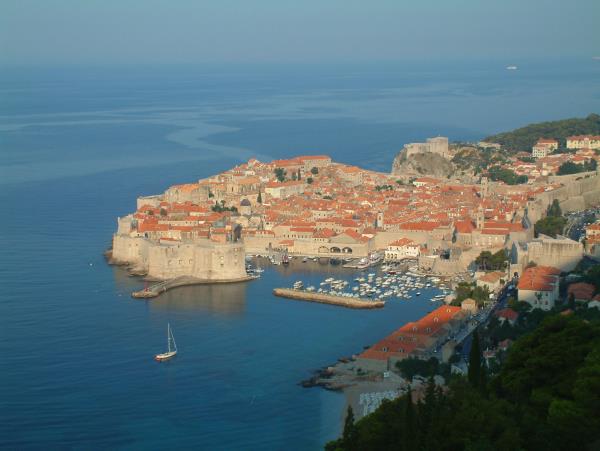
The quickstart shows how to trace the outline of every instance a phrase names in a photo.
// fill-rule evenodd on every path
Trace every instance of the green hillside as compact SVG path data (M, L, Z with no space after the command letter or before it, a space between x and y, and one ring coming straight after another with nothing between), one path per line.
M487 382L485 365L479 367L478 373L469 371L469 380L460 378L452 381L447 392L435 388L432 382L428 384L424 399L416 404L411 403L408 396L385 402L373 413L354 423L350 414L346 421L342 437L325 445L326 451L413 450L449 451L470 450L541 450L548 451L600 449L600 324L597 313L589 317L564 316L557 313L545 319L534 331L519 338L510 349L505 363L498 374Z
M576 118L545 122L533 124L508 132L501 133L487 137L484 141L498 143L510 151L530 151L532 147L540 137L558 139L561 147L566 146L566 137L573 135L580 135L585 134L600 135L600 115L596 114L591 114L585 118Z

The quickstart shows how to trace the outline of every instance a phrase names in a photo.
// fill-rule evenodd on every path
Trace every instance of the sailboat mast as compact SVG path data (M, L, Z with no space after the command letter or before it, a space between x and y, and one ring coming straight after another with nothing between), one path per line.
M168 343L168 352L171 352L171 336L170 329L170 325L168 322L168 329L167 333Z
M173 344L175 353L177 351L177 347L172 331L171 332L171 337Z

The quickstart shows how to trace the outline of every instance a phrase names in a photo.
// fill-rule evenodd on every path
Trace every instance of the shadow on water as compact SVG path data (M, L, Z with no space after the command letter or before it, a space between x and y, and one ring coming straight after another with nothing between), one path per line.
M244 313L246 304L246 285L252 282L240 282L242 283L224 284L200 285L180 287L171 290L161 295L150 303L151 309L164 310L194 310L224 315L240 315Z
M147 302L150 310L175 311L188 311L195 310L199 312L205 312L226 315L242 315L245 309L247 284L253 282L239 282L241 283L197 285L178 287L170 290L151 300L136 300L136 302ZM130 297L131 293L143 287L146 282L140 277L131 277L124 267L113 266L113 275L118 292L123 296Z

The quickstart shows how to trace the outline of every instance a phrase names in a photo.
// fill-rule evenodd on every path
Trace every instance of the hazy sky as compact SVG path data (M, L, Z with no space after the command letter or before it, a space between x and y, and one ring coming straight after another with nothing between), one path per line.
M0 0L0 64L71 63L97 64L114 63L148 63L253 62L274 61L297 62L324 61L353 61L488 57L508 60L533 57L563 56L588 57L600 54L600 0L251 0Z

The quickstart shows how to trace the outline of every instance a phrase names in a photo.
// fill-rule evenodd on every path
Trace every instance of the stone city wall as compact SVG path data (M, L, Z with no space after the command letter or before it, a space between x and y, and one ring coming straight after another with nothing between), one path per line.
M160 203L162 200L162 195L152 195L150 196L141 196L137 198L136 205L136 209L140 209L143 205L149 205L153 207L159 207Z
M246 276L244 246L240 243L214 243L206 240L206 243L175 244L154 244L149 248L148 269L148 276L159 279L168 279L181 276L189 276L205 280L216 280L239 279Z
M552 204L555 199L558 200L563 212L567 212L581 210L600 203L600 176L595 173L585 173L589 175L586 179L584 174L575 174L579 176L574 179L573 175L552 177L552 181L556 183L564 183L565 185L557 189L539 194L534 201L528 201L528 216L531 222L534 223L545 216L548 206Z
M190 276L205 280L219 280L238 279L246 277L245 264L245 252L243 243L215 243L208 240L201 240L197 242L172 244L159 244L142 237L114 234L113 239L112 255L111 261L116 264L123 264L130 265L137 272L145 272L150 277L158 279L168 279L183 276Z

